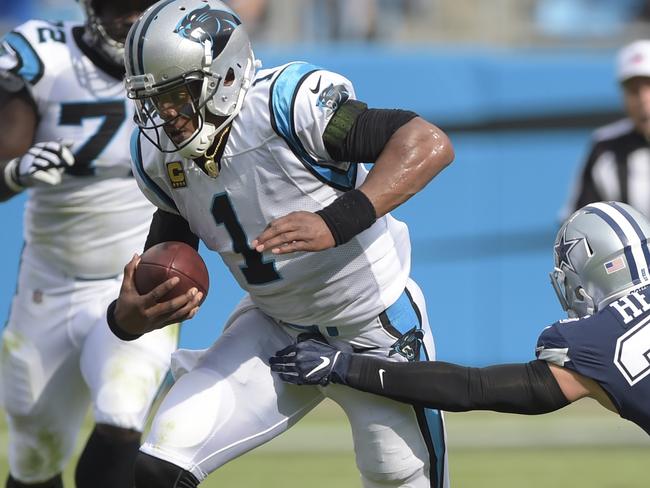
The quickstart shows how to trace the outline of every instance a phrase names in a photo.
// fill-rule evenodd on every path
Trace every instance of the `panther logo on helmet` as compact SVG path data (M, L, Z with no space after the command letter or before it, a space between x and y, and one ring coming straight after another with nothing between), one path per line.
M174 32L189 40L202 44L208 41L211 42L212 54L215 58L222 52L226 45L231 34L241 22L235 15L225 11L210 9L209 4L203 7L192 11L181 19L174 30Z

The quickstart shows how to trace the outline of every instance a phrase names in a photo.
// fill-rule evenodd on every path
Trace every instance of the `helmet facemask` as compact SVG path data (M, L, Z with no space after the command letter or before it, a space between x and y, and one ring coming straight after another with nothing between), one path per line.
M594 300L587 293L581 284L577 275L573 279L569 279L563 269L556 267L550 274L551 282L562 307L567 313L568 317L575 318L591 315L595 312L595 307Z
M169 153L178 152L185 157L198 157L208 149L217 130L214 124L206 121L206 106L214 94L221 81L198 71L185 74L159 85L154 84L152 78L146 75L143 77L127 78L127 94L134 99L136 106L135 121L140 128L142 134L154 144L162 152ZM168 140L172 143L171 148L165 144L163 140ZM163 131L167 138L162 138Z
M124 62L124 44L129 30L135 20L147 7L156 2L147 0L134 1L115 0L111 1L103 0L80 0L86 18L84 40L108 61L121 68Z
M595 310L593 298L587 293L581 279L580 272L588 262L593 254L586 237L581 234L571 234L568 238L567 234L571 221L570 219L558 232L554 248L554 269L550 274L552 285L564 310L568 313L569 317L574 318L593 314Z

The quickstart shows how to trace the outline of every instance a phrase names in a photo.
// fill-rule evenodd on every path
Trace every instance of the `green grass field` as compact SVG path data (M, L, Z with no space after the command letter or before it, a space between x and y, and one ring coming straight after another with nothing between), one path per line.
M547 416L529 417L486 413L448 414L447 419L452 487L504 488L584 488L646 488L650 485L646 468L650 460L650 439L639 429L589 402L581 403ZM342 412L333 404L325 403L290 431L267 445L232 462L209 477L201 486L206 488L241 487L287 488L308 486L312 488L359 487L360 483L354 464L350 432ZM0 424L1 456L6 459L6 424ZM66 487L72 488L71 468L66 473ZM6 461L0 465L0 478L5 479ZM84 440L91 425L87 423Z

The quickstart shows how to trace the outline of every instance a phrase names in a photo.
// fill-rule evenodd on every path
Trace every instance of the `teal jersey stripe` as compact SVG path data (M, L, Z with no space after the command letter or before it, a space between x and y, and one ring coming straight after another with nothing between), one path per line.
M33 86L42 78L44 70L44 66L42 61L27 39L17 32L10 32L4 36L3 40L8 43L17 54L19 58L19 65L11 70Z
M305 166L309 170L322 181L342 191L353 189L356 181L357 168L355 164L350 165L350 169L345 174L324 166L319 166L317 161L312 158L304 147L297 134L294 123L293 114L295 107L295 100L299 89L304 79L312 73L321 69L311 64L300 62L296 62L287 66L274 81L271 91L271 100L272 124L277 133L285 140L290 148Z

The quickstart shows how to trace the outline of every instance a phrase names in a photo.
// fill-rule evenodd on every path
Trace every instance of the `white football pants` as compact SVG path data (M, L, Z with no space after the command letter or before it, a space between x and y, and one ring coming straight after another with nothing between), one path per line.
M151 404L162 383L169 368L171 354L178 345L178 326L170 327L148 334L133 342L124 342L116 338L109 329L105 317L107 305L119 294L121 276L103 280L83 281L63 276L25 252L21 263L17 291L13 299L8 322L3 332L0 365L1 392L9 426L9 464L12 477L26 483L38 483L59 474L72 455L81 424L91 403L95 422L129 429L142 430Z
M310 328L279 323L263 313L247 298L237 307L223 333L211 348L203 351L177 350L172 361L173 374L177 380L158 410L150 433L141 451L184 468L201 480L227 462L274 438L292 426L327 396L342 407L351 424L357 464L365 487L447 488L448 484L444 425L441 412L419 408L339 385L323 387L287 385L269 370L268 358L294 341L298 334ZM404 294L380 316L361 327L348 328L316 327L331 344L343 349L377 347L365 353L385 358L400 335L415 327L421 327L425 333L420 358L434 359L434 345L421 292L411 280ZM405 361L405 357L395 354L390 360Z

